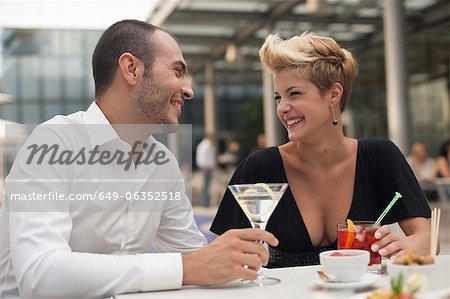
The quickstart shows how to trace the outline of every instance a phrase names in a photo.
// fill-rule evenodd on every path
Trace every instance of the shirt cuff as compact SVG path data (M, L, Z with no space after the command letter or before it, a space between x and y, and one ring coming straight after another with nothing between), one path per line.
M181 253L153 253L149 254L141 254L142 263L141 261L143 277L142 291L151 291L162 290L177 289L181 288L183 275L183 270Z

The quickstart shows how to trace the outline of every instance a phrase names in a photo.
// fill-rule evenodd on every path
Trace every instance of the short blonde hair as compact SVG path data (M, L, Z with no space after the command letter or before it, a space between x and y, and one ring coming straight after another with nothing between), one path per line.
M278 35L269 35L265 41L259 52L260 59L266 68L273 72L276 72L286 68L296 68L302 76L309 80L316 85L321 93L328 91L334 83L339 82L343 87L343 94L341 98L340 108L343 112L350 96L354 79L357 71L357 63L350 52L340 47L335 40L329 37L318 36L312 33L305 32L300 36L295 36L285 40Z

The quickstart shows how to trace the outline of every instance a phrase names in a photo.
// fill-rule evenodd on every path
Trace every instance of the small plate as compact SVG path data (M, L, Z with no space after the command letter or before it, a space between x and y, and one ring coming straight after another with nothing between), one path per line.
M353 282L327 282L323 280L318 276L312 281L318 286L333 289L349 289L364 288L372 285L377 282L380 278L380 276L375 274L370 273L366 273L362 276L361 280Z

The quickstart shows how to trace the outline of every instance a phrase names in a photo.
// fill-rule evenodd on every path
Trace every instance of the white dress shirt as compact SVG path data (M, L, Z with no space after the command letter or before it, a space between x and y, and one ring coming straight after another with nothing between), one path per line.
M210 139L206 138L205 138L197 145L196 152L196 162L198 167L201 168L206 168L211 169L215 167L216 161L216 153L214 144L212 143Z
M94 101L87 111L79 112L66 116L57 116L37 127L20 151L6 180L4 201L0 216L0 298L103 298L123 293L181 288L183 270L181 253L192 251L206 244L206 240L195 224L191 204L185 193L181 172L173 155L169 154L170 161L163 165L133 165L128 169L115 163L86 165L86 163L63 165L48 163L47 155L41 165L26 164L30 153L26 149L27 145L56 141L63 149L72 149L76 152L84 147L88 151L100 144L100 149L121 149L125 152L131 151L130 145L121 140L100 109ZM103 193L104 197L113 192L132 199L137 194L148 194L159 190L165 190L183 195L179 200L137 201L133 200L99 201L28 201L18 202L12 201L12 194L56 194L63 195ZM156 144L156 149L170 153L163 145L150 136L148 142ZM149 253L153 246L159 253Z

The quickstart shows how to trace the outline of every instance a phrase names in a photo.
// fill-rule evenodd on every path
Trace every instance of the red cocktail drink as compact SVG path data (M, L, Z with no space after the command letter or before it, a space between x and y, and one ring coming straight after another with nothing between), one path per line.
M373 252L370 246L378 240L374 236L374 234L379 227L374 227L374 221L355 221L353 226L353 223L339 223L337 230L337 249L359 249L366 250L370 252L370 261L369 266L373 266L377 267L381 266L381 255L377 252Z

